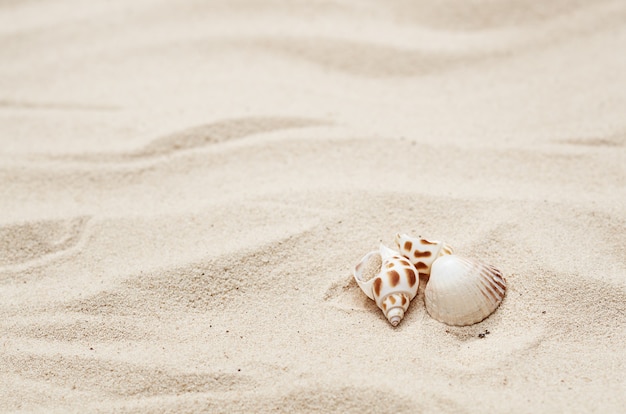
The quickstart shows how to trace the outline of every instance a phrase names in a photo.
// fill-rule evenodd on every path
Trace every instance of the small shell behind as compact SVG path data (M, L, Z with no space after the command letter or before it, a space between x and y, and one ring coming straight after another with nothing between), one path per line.
M483 263L453 255L447 255L439 258L433 263L429 281L425 290L425 303L428 313L435 319L448 325L465 326L480 322L494 312L503 300L506 290L506 282L499 270Z
M400 253L410 261L415 266L419 273L420 279L427 283L430 275L433 262L443 255L449 255L453 254L453 249L445 242L430 240L420 237L413 237L406 234L397 233L395 237L395 243Z

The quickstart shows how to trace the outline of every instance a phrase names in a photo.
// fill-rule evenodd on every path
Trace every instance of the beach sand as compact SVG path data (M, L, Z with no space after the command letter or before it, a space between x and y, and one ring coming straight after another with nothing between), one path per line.
M2 1L0 10L0 412L429 412L615 412L626 411L626 53L626 5L622 0L533 2L529 1L278 0L156 1ZM396 329L351 278L351 267L381 242L391 245L397 231L449 242L458 254L483 260L503 270L509 289L501 307L485 321L469 327L450 327L427 315L421 291Z

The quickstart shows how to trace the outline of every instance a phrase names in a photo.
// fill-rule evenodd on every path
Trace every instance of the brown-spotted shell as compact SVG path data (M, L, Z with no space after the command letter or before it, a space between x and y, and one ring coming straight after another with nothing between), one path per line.
M373 251L365 255L353 270L353 275L357 283L366 295L376 303L390 323L395 327L399 324L408 308L411 300L416 296L419 287L417 272L414 266L404 257L399 253L381 244L378 251ZM364 271L368 266L368 262L373 259L375 255L380 255L381 264L374 277L366 280L367 276Z
M453 254L453 248L444 242L428 240L421 237L413 237L406 234L401 234L397 233L395 237L395 242L399 252L413 264L417 270L420 278L424 283L428 282L433 262L442 256Z

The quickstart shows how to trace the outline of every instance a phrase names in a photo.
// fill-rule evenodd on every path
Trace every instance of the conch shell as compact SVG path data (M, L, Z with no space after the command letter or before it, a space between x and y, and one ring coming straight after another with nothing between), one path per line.
M444 255L449 255L453 254L453 248L446 243L438 241L431 241L421 237L417 238L404 234L397 233L395 237L395 241L400 253L410 261L417 268L421 280L428 282L431 271L432 264L440 257Z
M502 301L506 292L506 282L499 270L494 267L475 260L464 258L453 254L452 248L445 243L397 234L396 242L402 254L413 263L419 272L420 277L427 282L424 294L425 305L430 316L439 321L449 325L464 326L473 324L481 321L495 311Z
M413 265L404 257L397 252L381 244L378 251L373 251L364 256L360 262L353 268L353 275L358 285L368 297L376 302L377 306L381 309L388 320L393 326L397 326L403 318L412 300L416 295L418 290L417 271ZM376 255L380 255L382 262L377 274L369 280L365 280L365 269L369 267L368 264Z

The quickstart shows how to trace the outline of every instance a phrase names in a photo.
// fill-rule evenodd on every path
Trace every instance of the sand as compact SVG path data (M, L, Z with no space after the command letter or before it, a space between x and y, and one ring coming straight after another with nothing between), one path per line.
M0 412L477 412L623 412L626 408L626 51L626 5L622 0L533 2L529 1L276 0L41 2L3 0L0 11ZM500 308L482 323L467 327L450 327L427 316L421 291L400 325L394 329L352 279L350 268L381 242L391 244L397 231L449 242L457 253L496 265L507 278L508 293Z

